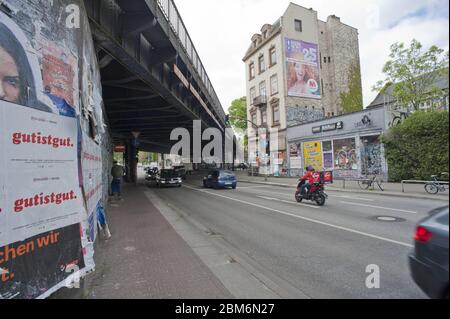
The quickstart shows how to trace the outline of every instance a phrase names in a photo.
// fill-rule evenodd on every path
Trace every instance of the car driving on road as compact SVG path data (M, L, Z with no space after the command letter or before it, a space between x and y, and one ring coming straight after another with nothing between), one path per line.
M409 256L409 261L412 278L416 283L430 298L439 299L444 298L449 299L449 206L440 208L436 209L430 212L430 216L419 222L416 228L414 249Z
M216 189L219 188L229 188L236 189L237 185L237 180L235 175L232 171L224 170L212 170L208 172L208 175L203 178L203 185L206 189L211 187Z
M159 172L156 177L156 183L157 187L163 187L168 186L181 187L182 185L182 178L179 173L175 170L164 169Z

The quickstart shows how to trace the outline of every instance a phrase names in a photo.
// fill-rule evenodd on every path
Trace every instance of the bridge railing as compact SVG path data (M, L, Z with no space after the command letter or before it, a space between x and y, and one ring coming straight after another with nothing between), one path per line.
M213 102L216 112L224 116L224 113L219 100L207 74L199 56L176 7L173 0L157 0L158 5L167 21L178 38L190 61L205 87L209 96L209 97Z

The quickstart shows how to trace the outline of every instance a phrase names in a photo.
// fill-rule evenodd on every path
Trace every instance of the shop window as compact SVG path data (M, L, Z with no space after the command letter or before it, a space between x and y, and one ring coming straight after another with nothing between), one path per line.
M356 151L356 147L355 138L349 138L347 139L333 140L334 161L334 165L335 169L350 170L358 170L358 163Z

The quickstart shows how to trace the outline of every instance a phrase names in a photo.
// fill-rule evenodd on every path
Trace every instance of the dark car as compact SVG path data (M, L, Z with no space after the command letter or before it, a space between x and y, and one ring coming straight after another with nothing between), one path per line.
M182 179L179 174L176 170L172 170L164 169L159 172L156 177L156 185L159 187L170 186L181 187L182 185Z
M409 256L409 261L412 278L416 283L430 298L439 299L449 299L449 206L436 209L430 212L430 216L419 222L416 228L415 241L415 247Z
M146 171L146 180L148 181L152 181L156 180L156 177L158 173L158 168L148 168Z
M173 168L179 175L183 180L186 180L187 178L187 174L185 166L181 165L179 166L174 166Z
M219 188L226 188L231 187L232 189L236 189L237 183L236 177L234 173L232 171L224 170L213 170L209 172L207 176L203 178L203 185L206 189L207 188L211 187L216 189Z

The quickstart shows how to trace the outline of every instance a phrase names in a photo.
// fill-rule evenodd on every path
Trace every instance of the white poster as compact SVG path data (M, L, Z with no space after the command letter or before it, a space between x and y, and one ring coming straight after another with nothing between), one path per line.
M84 212L81 193L78 180L77 143L77 128L76 119L57 115L10 103L0 100L0 147L1 151L0 168L0 186L2 190L0 194L0 247L10 243L18 242L39 234L82 222Z
M102 187L103 183L102 176L102 166L101 147L94 142L91 138L85 136L82 140L82 147L81 160L83 180L83 186L85 197L90 230L89 235L91 241L95 241L97 227L96 226L97 223L96 208L102 197L103 191Z

